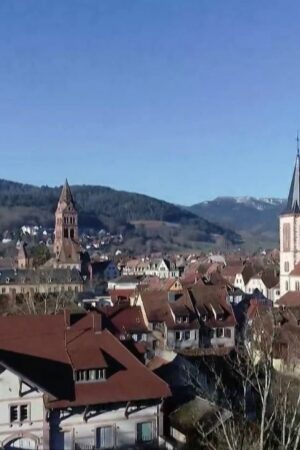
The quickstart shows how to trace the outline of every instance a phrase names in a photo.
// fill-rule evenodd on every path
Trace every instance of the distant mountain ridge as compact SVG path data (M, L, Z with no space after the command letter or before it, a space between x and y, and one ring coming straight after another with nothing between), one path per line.
M201 202L188 208L188 210L208 220L215 222L222 226L227 227L241 234L246 241L250 239L257 240L257 239L274 245L278 245L278 238L279 216L284 210L286 200L278 198L259 198L243 196L237 197L221 196L213 200Z
M139 243L148 244L152 240L156 242L154 248L162 246L161 250L167 248L188 247L193 248L196 243L204 242L213 244L220 238L232 244L241 243L241 238L238 233L204 219L193 212L186 210L167 202L144 195L115 190L107 187L86 185L78 186L70 186L79 212L79 224L81 228L98 230L104 228L113 232L121 232L126 234L132 239L139 239ZM48 227L54 227L54 212L56 208L61 188L44 186L40 187L0 179L0 231L19 227L25 224L36 224ZM148 230L146 224L151 221L155 221L161 224L161 229L157 228ZM180 225L179 227L169 227L167 223L174 223Z

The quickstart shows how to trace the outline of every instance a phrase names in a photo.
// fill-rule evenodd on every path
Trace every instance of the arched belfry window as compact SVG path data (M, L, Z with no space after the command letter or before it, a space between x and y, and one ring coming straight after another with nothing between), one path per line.
M291 228L289 223L285 223L284 225L283 223L283 251L290 251L291 249Z

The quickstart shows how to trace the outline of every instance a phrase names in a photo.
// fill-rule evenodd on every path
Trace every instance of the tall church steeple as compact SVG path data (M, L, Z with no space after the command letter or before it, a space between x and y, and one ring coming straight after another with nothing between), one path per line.
M300 165L299 142L299 136L297 133L297 150L296 161L295 165L291 184L288 199L287 206L285 212L287 214L299 214L300 212Z
M297 133L297 151L295 164L291 183L286 207L280 217L280 294L283 295L288 291L292 291L296 289L296 283L291 273L300 262L300 160L299 137Z
M80 262L80 249L79 244L78 221L78 215L75 204L70 187L67 180L66 180L61 192L55 215L55 234L54 249L57 262L59 266L66 267L77 267Z
M60 197L59 202L62 203L64 202L67 205L73 204L73 206L75 205L69 184L68 185L68 181L66 178Z

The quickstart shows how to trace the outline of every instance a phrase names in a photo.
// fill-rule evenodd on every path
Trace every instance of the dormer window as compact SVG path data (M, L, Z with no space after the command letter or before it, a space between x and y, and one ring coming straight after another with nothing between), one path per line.
M188 316L177 316L176 321L178 323L188 323L189 321L189 320Z
M6 284L9 284L10 282L10 278L8 276L6 279Z
M207 318L207 314L206 316L205 314L201 316L203 322L206 322Z
M79 370L75 371L75 378L76 382L82 383L93 382L104 380L106 379L106 369L89 369L85 370Z

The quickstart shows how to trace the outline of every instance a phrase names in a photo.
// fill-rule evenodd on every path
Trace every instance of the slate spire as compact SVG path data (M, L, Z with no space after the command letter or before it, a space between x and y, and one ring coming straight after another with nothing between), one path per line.
M72 203L74 206L74 202L70 187L68 183L68 181L66 178L60 197L59 202L64 202L68 205Z
M297 132L297 150L296 161L292 180L289 193L287 205L285 212L285 214L300 214L300 160L299 139L299 135Z

